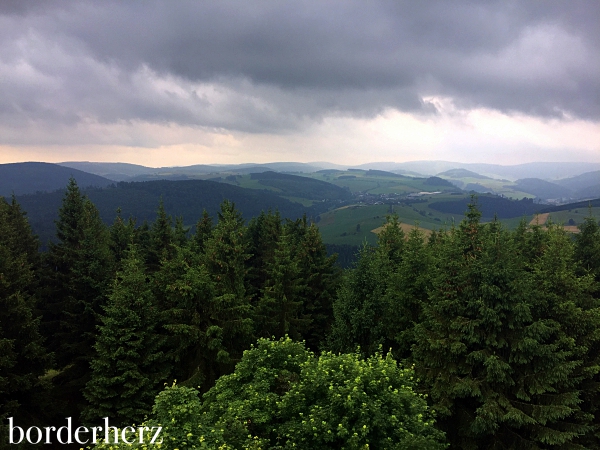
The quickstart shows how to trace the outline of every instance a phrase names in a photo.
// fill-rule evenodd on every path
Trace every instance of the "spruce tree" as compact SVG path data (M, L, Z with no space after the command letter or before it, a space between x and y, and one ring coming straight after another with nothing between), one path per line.
M174 254L175 235L172 226L172 220L171 216L166 214L164 207L164 203L161 197L155 221L152 224L149 231L149 247L147 251L147 266L150 274L158 270L163 259L170 259Z
M158 331L159 325L159 316L145 271L143 263L137 253L135 246L132 246L115 281L101 320L97 339L94 348L96 353L91 363L92 373L84 391L84 396L90 402L82 415L84 420L94 423L104 417L110 417L111 421L120 426L141 422L151 409L153 399L158 392L168 373L163 352L164 339Z
M387 310L385 295L390 274L380 261L373 248L365 245L361 250L358 256L358 260L353 268L345 273L336 299L333 305L334 320L326 347L335 352L354 352L359 347L362 354L371 355L378 351L381 347L390 348L391 344L384 321Z
M134 242L135 230L135 220L131 217L126 221L122 219L120 207L117 210L117 215L110 229L110 248L117 268L120 262L124 257L129 246Z
M175 246L183 247L187 245L187 235L190 229L189 227L185 227L182 216L177 216L175 223L175 227L173 231L173 242Z
M215 287L214 307L211 313L211 319L215 322L207 331L210 348L218 350L217 357L217 362L223 364L224 370L229 370L233 361L241 356L242 351L247 348L251 340L252 332L252 308L245 284L247 270L246 262L249 257L243 219L232 202L224 201L218 214L218 221L210 236L205 243L204 261L211 279Z
M114 266L109 247L109 234L101 220L98 211L92 203L81 194L74 179L71 179L66 191L56 224L58 243L50 243L50 247L45 259L44 288L44 303L42 307L45 313L46 332L50 343L50 349L56 352L57 362L61 368L72 363L75 359L85 354L89 356L89 351L94 341L95 327L98 323L96 315L101 312L102 305L105 301L109 282L113 275Z
M305 287L306 280L302 278L297 260L292 259L290 237L284 232L280 237L272 260L267 265L265 269L266 280L263 288L261 297L257 305L255 325L259 336L281 338L287 335L296 340L301 339L311 321L302 315L303 305L302 293Z
M14 198L10 205L0 196L0 419L3 426L5 417L14 416L18 420L25 421L37 413L34 402L40 387L40 377L48 366L50 361L43 344L43 340L39 332L39 320L35 315L36 299L31 287L35 285L35 267L32 262L38 261L36 239L32 234L24 214ZM0 437L4 437L0 429Z
M39 308L44 312L43 329L49 343L49 348L54 352L56 364L59 374L53 378L57 398L64 402L64 413L76 416L84 401L81 392L87 381L90 374L89 365L92 357L99 316L106 301L110 282L114 275L114 263L109 245L110 237L108 230L102 222L95 206L81 194L74 179L71 179L66 191L56 224L58 242L50 244L49 252L45 257L45 264L42 280L42 302Z
M144 220L141 226L135 229L134 236L134 242L137 248L138 253L144 262L148 264L149 259L152 245L151 241L150 226L146 220Z
M76 259L72 261L69 273L71 290L64 313L62 350L69 356L71 364L79 365L77 361L81 358L81 370L87 373L91 354L91 347L95 341L96 333L96 327L99 323L99 317L106 302L110 281L114 275L114 263L109 247L110 237L107 229L100 219L99 212L90 200L86 199L84 203L84 209L80 226L83 232Z
M400 263L405 241L405 234L400 225L400 221L396 213L388 216L381 232L379 233L377 243L377 253L386 260L387 260L389 265L392 267Z
M281 218L277 210L274 214L269 210L266 214L262 212L256 217L249 222L246 233L248 242L248 252L250 256L247 261L248 273L247 277L248 281L248 293L254 302L258 301L264 288L269 276L267 272L268 265L273 263L278 245L282 232Z
M576 441L591 432L591 417L580 408L584 384L597 370L597 364L585 353L598 338L592 329L599 310L588 302L587 281L578 280L569 261L569 240L554 229L545 238L534 233L523 237L533 245L527 252L522 251L523 235L509 233L496 222L485 225L480 224L480 214L475 205L471 204L465 220L442 239L436 252L437 259L428 300L423 307L423 321L415 327L416 338L413 353L416 368L441 418L439 422L456 448L576 448Z
M423 306L428 300L428 291L433 261L432 250L436 244L426 245L424 234L415 226L409 233L402 252L400 262L393 268L386 294L386 304L389 310L384 319L390 340L394 341L394 356L401 360L410 359L412 353L411 348L415 342L414 327L423 320L422 314Z
M318 227L312 223L306 230L300 243L296 249L294 258L297 262L299 273L299 279L302 280L300 292L302 303L301 315L306 322L302 332L303 339L311 350L316 351L320 349L330 331L333 320L333 304L341 279L341 274L335 265L336 256L327 256L327 251L322 239Z
M212 373L220 345L215 345L208 333L209 329L220 324L217 319L219 304L215 302L215 286L203 261L203 257L187 247L176 247L176 253L173 259L164 261L159 271L154 275L153 284L160 316L161 329L156 331L166 335L165 356L169 359L171 368L170 377L195 386L204 385L206 380L216 378ZM208 347L213 343L213 348Z
M372 355L382 346L386 349L394 348L397 330L394 324L390 323L390 318L396 315L397 306L388 292L395 272L402 259L405 235L400 226L397 216L388 216L384 230L378 235L378 247L373 249L365 245L362 249L355 267L346 273L333 306L334 321L327 345L331 350L344 352L355 351L358 345L365 355Z
M213 228L212 219L206 210L203 210L202 218L199 219L196 224L196 229L194 234L191 240L191 246L194 252L200 254L204 253L204 247L206 240L210 237Z

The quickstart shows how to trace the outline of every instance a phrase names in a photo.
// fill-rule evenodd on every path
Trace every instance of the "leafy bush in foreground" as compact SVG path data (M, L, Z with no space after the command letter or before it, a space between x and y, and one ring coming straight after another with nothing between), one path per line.
M413 391L414 377L412 369L402 368L389 356L384 357L379 353L365 360L356 354L325 354L316 356L301 344L285 338L278 341L260 340L257 346L245 352L234 373L220 378L201 403L194 389L175 386L166 389L157 396L152 419L147 424L163 424L161 449L199 449L203 448L244 449L250 448L275 449L293 448L302 449L361 449L368 448L395 449L441 449L446 447L443 441L443 434L433 426L433 420L424 399Z

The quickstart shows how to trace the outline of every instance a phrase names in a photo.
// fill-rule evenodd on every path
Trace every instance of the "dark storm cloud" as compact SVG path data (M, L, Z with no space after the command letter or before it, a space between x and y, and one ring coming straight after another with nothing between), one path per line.
M102 122L135 121L163 122L260 132L293 129L328 115L371 116L387 108L426 113L432 108L421 100L428 95L450 97L461 108L481 107L540 116L568 116L597 120L600 116L600 2L440 1L384 2L310 1L194 2L190 1L98 2L0 2L0 116L6 125L35 121L68 123L91 119Z

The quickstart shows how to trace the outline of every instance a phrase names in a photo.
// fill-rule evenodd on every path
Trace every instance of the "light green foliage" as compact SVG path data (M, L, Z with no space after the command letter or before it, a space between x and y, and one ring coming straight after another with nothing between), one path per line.
M364 360L358 354L340 354L325 353L318 358L312 358L303 365L298 383L292 384L290 391L283 396L280 405L280 415L286 420L281 428L284 440L288 447L311 449L339 448L346 449L380 448L391 449L440 449L446 447L442 443L442 435L433 425L433 421L424 399L414 393L414 370L400 368L390 355L384 358L379 353Z
M233 374L221 377L213 388L206 394L200 421L207 426L223 430L225 440L236 448L243 448L258 437L259 442L266 446L270 442L274 445L280 436L279 428L284 421L279 415L281 397L289 390L291 384L298 381L302 366L313 356L303 345L288 338L279 341L259 340L257 347L246 351Z
M349 449L370 448L409 449L445 448L440 442L441 434L434 427L424 399L413 392L413 370L400 368L390 356L385 358L378 354L365 360L356 354L337 355L326 353L318 357L306 350L303 345L286 338L279 341L260 340L256 348L246 352L233 375L222 377L214 388L205 395L203 424L225 430L224 439L236 448L242 448L257 440L267 448L290 448L313 449L340 448Z
M206 394L201 405L195 390L175 386L168 388L157 396L152 418L149 422L164 425L162 450L214 448L233 449L280 449L293 448L305 450L334 449L444 449L443 434L434 427L434 422L424 399L413 391L415 382L413 369L402 369L390 356L383 357L379 353L365 360L356 354L335 355L327 353L317 357L300 343L285 338L278 341L260 340L257 346L245 352L234 373L220 378L215 387Z

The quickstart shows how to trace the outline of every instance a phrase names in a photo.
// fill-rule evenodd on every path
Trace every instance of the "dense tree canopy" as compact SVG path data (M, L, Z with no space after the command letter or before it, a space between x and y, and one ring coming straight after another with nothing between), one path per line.
M32 425L72 416L76 423L96 423L104 417L121 426L141 422L149 414L148 424L164 424L164 448L426 448L444 448L444 438L452 448L600 448L600 226L590 215L574 238L558 225L530 226L523 222L511 232L495 220L483 224L476 204L470 203L465 219L457 226L425 236L416 228L405 234L396 216L390 216L375 248L364 246L355 265L341 274L326 250L317 227L305 218L283 221L278 212L265 212L246 223L232 202L224 201L215 219L204 211L190 237L183 218L171 219L159 203L156 221L138 226L134 218L123 219L119 211L111 227L104 226L96 208L71 179L56 224L57 241L42 255L19 204L0 201L0 418L12 416Z

